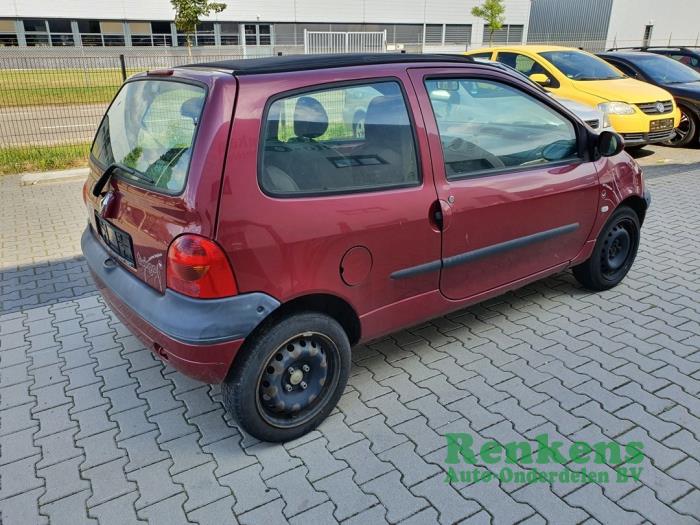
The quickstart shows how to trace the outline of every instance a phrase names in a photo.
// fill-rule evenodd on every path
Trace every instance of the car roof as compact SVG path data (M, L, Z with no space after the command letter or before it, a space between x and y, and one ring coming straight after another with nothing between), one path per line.
M650 52L659 51L682 52L688 52L696 54L700 53L700 46L635 46L637 47L631 46L633 47L613 47L607 51L622 51L626 50L635 51L644 51L649 50Z
M514 51L512 52L524 51L533 53L537 53L553 51L572 51L570 50L580 51L579 49L571 47L552 45L532 45L528 44L526 45L509 45L485 47L472 50L468 50L470 54L479 52L500 51Z
M474 62L472 58L464 55L392 53L379 53L375 54L340 54L318 55L294 55L247 59L236 59L190 64L180 67L225 70L237 75L247 75L299 71L356 66L403 63L445 62L466 64Z
M638 51L609 51L607 52L597 53L597 56L604 57L634 58L641 56L651 56L658 57L659 55L655 53L646 52Z

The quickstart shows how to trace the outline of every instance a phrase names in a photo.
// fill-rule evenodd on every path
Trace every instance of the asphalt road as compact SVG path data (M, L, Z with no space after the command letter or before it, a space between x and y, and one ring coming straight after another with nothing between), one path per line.
M0 147L31 145L47 145L72 144L91 141L95 131L106 108L106 103L93 104L68 105L60 106L33 106L10 108L0 108Z
M646 147L640 150L632 151L631 154L643 168L646 178L653 178L666 175L671 175L700 169L700 147L686 148L672 148L655 145Z

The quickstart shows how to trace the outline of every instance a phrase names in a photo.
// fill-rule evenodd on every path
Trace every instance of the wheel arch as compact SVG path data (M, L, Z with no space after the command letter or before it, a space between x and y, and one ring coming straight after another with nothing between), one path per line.
M282 318L295 313L312 311L327 314L339 323L348 337L351 347L359 342L361 335L361 325L359 317L353 307L345 300L335 295L323 293L313 293L296 297L283 303L273 311L249 334L230 365L227 377L229 377L237 365L238 358L243 355L248 342Z
M639 220L640 226L643 224L645 217L647 209L647 204L645 200L637 195L632 196L628 197L619 203L618 208L624 206L631 208L637 215Z

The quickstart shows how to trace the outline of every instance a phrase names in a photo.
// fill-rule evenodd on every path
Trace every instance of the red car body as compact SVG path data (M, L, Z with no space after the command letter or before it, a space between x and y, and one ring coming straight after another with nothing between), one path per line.
M90 191L106 167L91 159L91 173L84 190L90 224L83 237L83 250L104 297L120 319L154 352L184 373L206 382L224 381L246 336L272 312L316 305L337 318L354 345L509 291L584 261L590 256L598 235L610 213L624 202L639 211L641 221L648 203L639 166L624 152L608 157L593 155L595 135L567 110L516 77L489 65L437 58L383 62L240 75L220 67L189 67L138 75L128 82L152 78L201 83L208 92L195 142L187 182L182 193L170 196L117 176L106 182L114 200L107 205ZM311 87L389 78L401 84L413 126L422 181L414 187L335 195L280 198L265 194L257 180L263 110L274 96ZM457 75L507 82L576 122L583 157L575 161L451 181L447 181L439 132L423 82L424 78ZM182 299L176 308L165 302L167 253L172 241L182 234L197 234L215 241L225 252L235 276L238 298L256 298L235 308L245 308L248 321L238 332L224 328L213 305L225 299ZM96 234L98 216L131 236L135 264L125 264ZM140 294L148 295L150 318L139 311ZM111 280L115 272L122 273L124 285L117 292ZM205 303L207 313L199 317L196 308ZM197 321L187 328L188 317Z

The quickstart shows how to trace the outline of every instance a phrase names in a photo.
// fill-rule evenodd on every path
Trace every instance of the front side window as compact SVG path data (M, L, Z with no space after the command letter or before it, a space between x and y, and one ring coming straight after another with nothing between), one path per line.
M497 56L497 61L514 69L529 78L531 75L538 74L544 74L549 80L548 87L558 87L558 83L555 78L551 76L547 70L540 64L530 57L518 53L510 52L499 52Z
M612 67L603 60L590 54L574 50L567 50L565 51L558 51L544 52L538 53L548 61L568 78L573 80L582 81L604 80L621 79L625 76Z
M671 58L678 61L683 64L696 70L696 71L700 71L700 59L694 56L683 54L671 54Z
M426 81L426 86L439 129L447 178L456 179L478 174L528 167L577 158L577 148L575 128L569 120L544 104L524 92L501 83L491 81L463 79L432 79Z
M368 84L339 87L303 93L279 99L269 105L263 125L263 142L259 174L261 187L268 193L279 196L309 195L363 191L414 185L419 183L418 167L413 134L408 112L399 84L393 80Z
M153 182L147 184L158 190L170 193L178 193L184 188L195 136L207 91L202 87L179 82L158 80L142 80L128 83L122 88L110 107L97 132L91 151L95 159L104 167L117 163L140 173ZM139 177L139 184L143 183L143 177ZM125 178L130 176L125 172Z

